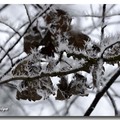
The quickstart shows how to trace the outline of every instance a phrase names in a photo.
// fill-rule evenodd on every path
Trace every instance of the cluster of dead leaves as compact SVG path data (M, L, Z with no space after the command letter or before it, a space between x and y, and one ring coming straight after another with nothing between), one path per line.
M84 49L85 42L89 40L90 38L86 35L82 33L72 31L71 24L72 19L67 12L66 12L62 10L56 10L56 12L52 11L51 11L44 16L44 19L48 26L51 24L51 28L44 31L44 38L41 34L40 30L39 30L37 25L35 26L31 26L31 28L29 29L24 37L24 53L25 51L28 55L32 54L32 49L36 49L37 50L39 46L42 46L42 48L37 51L45 56L54 57L54 53L57 52L58 43L56 42L58 36L61 36L61 42L62 40L62 39L66 39L64 35L65 33L69 36L68 39L69 45L71 45L78 49ZM42 98L46 99L47 98L52 94L54 95L54 88L51 80L50 77L42 77L44 78L40 78L33 80L24 80L20 83L21 89L21 91L17 91L17 95L16 96L18 100L21 99L27 100L27 98L30 102L32 100L34 101L39 100ZM56 98L58 100L64 100L69 98L73 95L79 95L84 96L89 94L86 94L86 80L84 76L77 74L75 74L75 80L72 80L69 84L65 77L62 77L59 84L58 83L58 88ZM33 73L32 73L34 70L31 72L32 69L34 69L33 66L34 63L29 60L24 60L18 64L12 72L14 76L24 76L22 75L28 76L33 75ZM38 73L34 73L34 76L35 75L39 74L39 73L41 69L39 67Z
M68 99L73 95L84 96L88 96L87 89L88 88L89 88L86 83L87 80L84 76L77 73L74 75L74 80L72 80L69 84L67 78L63 77L61 77L60 82L58 85L58 87L56 99L59 100L63 100Z

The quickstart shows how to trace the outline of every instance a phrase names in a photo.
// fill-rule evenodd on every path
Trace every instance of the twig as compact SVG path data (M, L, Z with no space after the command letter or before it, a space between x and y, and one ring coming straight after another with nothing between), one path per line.
M106 47L103 51L101 55L102 59L103 58L104 52L108 49L112 47L114 45L118 43L120 43L120 41L118 41Z
M91 17L98 18L102 18L102 16L97 14L97 13L93 14L80 15L80 17ZM104 16L107 18L108 18L116 16L120 16L120 13L113 13L108 15ZM106 13L107 13L107 12L106 11Z
M35 5L40 9L43 10L43 8L38 4Z
M59 115L59 111L57 109L55 105L51 99L48 99L48 101L51 105L53 108L53 109L57 115Z
M11 62L11 66L13 66L13 61L10 55L9 56L9 52L7 55ZM5 53L6 53L5 49L1 46L0 47Z
M97 28L93 17L91 17L94 28ZM90 7L92 15L94 15L94 13L93 8L91 3Z
M22 54L23 54L23 51L21 52L12 58L13 59L17 58L18 57Z
M59 57L58 61L55 63L58 64L62 59L64 51L61 51Z
M67 108L65 114L64 112L64 116L66 116L68 114L71 107L76 100L77 100L78 96L76 96L76 97L72 99Z
M3 48L5 48L7 44L8 42L9 44L9 42L16 34L16 32L12 34L8 39L8 41L7 39L3 46ZM24 27L24 26L28 24L28 22L25 23L16 30L17 31L18 31ZM1 51L0 50L0 52L1 52Z
M56 65L60 62L63 62L67 64L68 66L69 64L69 68L70 66L72 69L72 67L69 63L62 59L63 55L63 54L65 51L66 50L62 51L58 54L61 54L59 55L59 59L57 60Z
M14 66L22 60L26 58L27 57L23 57L25 58L19 59L14 63L13 63L12 67L10 67L1 77L0 75L0 80L13 69Z
M106 9L106 4L103 5L102 20L101 33L101 42L103 40L104 36L104 30L106 26L104 23L105 23L105 19Z
M12 89L17 89L18 91L17 86L17 85L11 83L8 83L4 84L4 85Z
M117 93L111 86L110 90L114 93L114 97L116 97L120 99L120 97L119 93Z
M107 13L113 8L117 5L115 4L113 4L113 6L112 4L110 8L106 10L106 14Z
M2 21L0 21L0 23L4 24L5 25L11 29L17 34L21 37L20 33L13 28L13 27Z
M99 72L99 74L97 74L94 70L93 73L93 79L95 76L96 80L95 81L93 80L94 85L97 87L97 91L99 91L100 86L99 85L101 78L102 80L103 74L103 67L104 61L101 55L97 62L97 64L93 67L96 68ZM102 11L103 9L102 14L102 19L101 23L102 21L101 30L101 38L100 47L103 45L101 44L104 38L104 30L106 26L105 24L105 20L106 8L106 3L105 5L104 3L103 7ZM95 74L94 75L94 73L95 73Z
M46 12L49 10L52 5L49 6L49 7L45 9L42 13L38 13L35 18L31 21L31 25L30 23L27 28L24 32L22 36L20 36L20 38L14 43L15 44L11 46L6 53L0 60L0 64L1 62L6 56L18 43L25 34L30 27L36 20L37 18L41 16Z
M117 72L113 75L109 81L108 81L103 89L97 93L92 103L84 115L85 116L89 116L92 112L96 106L99 101L105 93L115 81L118 77L120 74L120 68L118 68Z
M2 10L3 10L9 6L9 4L7 4L3 5L0 9L0 12L2 12Z
M40 9L43 10L43 8L38 4L32 4L32 5L36 10Z
M119 115L118 114L117 106L116 105L114 100L109 92L108 91L106 92L109 98L110 99L113 106L115 112L115 116Z
M4 44L3 47L5 47L10 40L17 34L15 33L13 33ZM17 31L18 31L24 27L24 26L28 24L28 22L25 23L16 30Z
M26 5L24 3L24 5L26 12L26 13L28 17L28 19L31 25L31 19L29 13L29 12Z

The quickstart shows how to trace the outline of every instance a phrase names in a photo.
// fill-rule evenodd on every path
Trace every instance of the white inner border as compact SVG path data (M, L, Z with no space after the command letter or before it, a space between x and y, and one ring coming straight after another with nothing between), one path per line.
M30 3L35 4L37 3L38 4L101 4L105 3L108 4L119 4L120 2L119 0L0 0L0 4L24 4L22 3L27 4L32 4Z

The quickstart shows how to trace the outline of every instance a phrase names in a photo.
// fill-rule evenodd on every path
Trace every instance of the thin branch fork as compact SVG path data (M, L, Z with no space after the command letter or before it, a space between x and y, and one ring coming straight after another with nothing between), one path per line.
M0 24L1 23L5 25L11 29L17 34L21 37L20 33L11 26L8 24L0 20Z

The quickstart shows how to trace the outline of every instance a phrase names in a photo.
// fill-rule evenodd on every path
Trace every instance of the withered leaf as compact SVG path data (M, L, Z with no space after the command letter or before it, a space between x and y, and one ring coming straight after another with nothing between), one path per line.
M29 88L21 92L19 91L17 91L16 98L16 99L21 100L19 99L27 100L28 98L29 101L33 101L40 100L42 97L39 95L37 93L35 88Z
M78 32L71 30L73 31L69 31L70 38L68 39L69 43L69 45L74 45L72 46L78 50L80 50L81 48L81 50L85 49L85 42L89 41L90 39L88 35Z
M48 30L45 36L42 40L40 44L45 46L41 49L40 53L44 54L45 55L54 57L54 52L56 52L55 47L53 43L54 43L54 38L53 40L52 35L50 31Z
M21 91L17 91L16 97L18 100L21 99L26 100L27 98L30 102L31 100L33 101L40 100L42 98L46 99L48 98L50 94L54 94L54 89L51 79L48 77L43 77L43 78L30 81L30 80L25 81L25 80L22 81L19 86L20 86ZM40 95L43 94L43 96ZM47 95L46 93L47 91Z
M82 96L83 95L84 96L87 88L89 87L86 85L86 83L87 79L82 75L77 73L74 75L75 79L70 82L69 87L69 92L73 95L81 95Z
M12 74L15 75L28 75L28 71L26 71L26 67L28 66L29 62L28 60L25 60L21 62L15 67L16 68L12 70Z
M26 52L27 54L30 54L32 49L37 49L40 46L40 43L42 38L41 34L39 33L39 31L36 26L32 28L32 30L31 29L25 34L25 36L24 36L24 52ZM31 33L31 32L34 32L34 33ZM38 33L36 34L36 33ZM33 31L32 31L33 30Z
M71 95L69 91L67 79L64 77L63 76L59 82L61 82L57 85L58 87L57 93L56 100L62 100L69 99Z
M57 93L56 100L64 100L69 99L71 95L70 96L68 91L62 91L59 89L58 88Z

